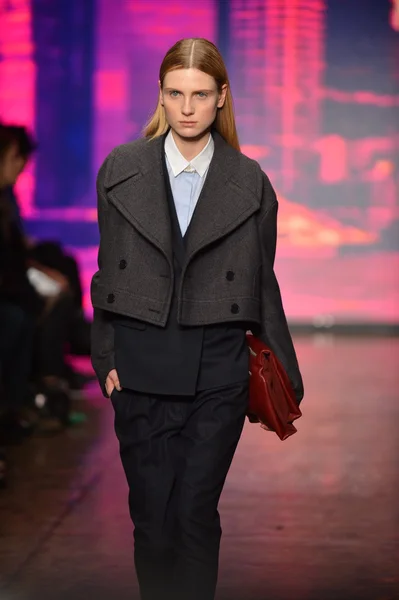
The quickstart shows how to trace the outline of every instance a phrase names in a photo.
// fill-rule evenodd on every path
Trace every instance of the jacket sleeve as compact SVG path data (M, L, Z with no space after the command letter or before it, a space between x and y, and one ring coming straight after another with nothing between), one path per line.
M286 319L279 286L274 269L275 253L276 255L278 201L268 178L264 174L262 206L266 209L260 214L259 229L259 235L262 257L261 284L261 326L258 335L262 341L272 349L284 367L292 384L298 404L302 401L304 393L303 383L293 343Z
M112 322L112 314L104 310L94 307L93 320L91 331L91 361L99 382L103 395L108 398L105 388L105 383L108 373L115 368L114 351L114 330ZM103 185L103 178L107 159L98 173L97 182L97 191L98 221L100 236L100 241L98 253L98 271L94 274L91 284L91 297L93 298L96 287L101 275L102 261L103 254L107 252L105 231L107 220L108 203L106 197Z

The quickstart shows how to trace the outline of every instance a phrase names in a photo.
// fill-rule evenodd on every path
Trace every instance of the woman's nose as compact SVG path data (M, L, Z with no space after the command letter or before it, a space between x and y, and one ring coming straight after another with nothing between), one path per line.
M188 100L186 100L183 105L182 109L182 113L185 115L189 115L193 114L194 111L190 101Z

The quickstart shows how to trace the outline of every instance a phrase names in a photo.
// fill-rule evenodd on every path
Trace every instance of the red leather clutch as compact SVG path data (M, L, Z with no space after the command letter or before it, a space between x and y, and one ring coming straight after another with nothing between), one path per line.
M290 381L281 363L271 349L251 333L247 333L247 341L250 353L250 367L249 400L247 415L250 422L261 423L262 428L275 432L282 441L298 431L292 422L302 416Z

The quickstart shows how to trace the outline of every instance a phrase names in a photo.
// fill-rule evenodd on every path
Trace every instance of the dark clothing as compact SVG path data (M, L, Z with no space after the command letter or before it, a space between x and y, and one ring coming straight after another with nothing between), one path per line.
M172 234L174 277L174 289L168 321L165 328L126 317L114 317L115 337L115 364L121 387L150 394L160 394L194 396L197 391L245 381L248 377L248 348L246 343L245 334L248 327L240 323L231 323L192 327L179 325L177 320L178 300L177 296L185 257L185 238L181 233L165 161L163 160L164 177Z
M284 312L279 288L273 268L276 245L277 199L269 180L257 164L227 144L219 134L213 131L215 150L201 194L185 238L185 257L177 290L177 323L182 327L198 327L214 325L251 324L251 330L273 349L289 375L299 403L303 395L302 379ZM109 313L142 321L148 325L167 326L176 287L172 235L162 162L164 136L152 140L142 139L117 147L106 160L100 170L97 181L100 234L99 269L93 278L91 292L94 314L92 333L92 361L103 391L106 376L115 365L114 329Z
M33 260L42 265L57 271L66 277L68 281L76 307L79 311L83 311L83 291L77 262L73 257L65 253L60 243L56 241L40 241L26 248L24 227L16 197L12 187L8 187L3 190L4 200L8 203L9 209L9 217L14 231L13 236L18 239L18 245L19 253L23 252L24 256L24 267L28 260Z
M7 186L3 191L4 197L9 204L11 213L11 219L18 229L22 235L24 231L23 223L17 199L12 186Z
M56 298L50 309L46 305L46 300L38 294L27 278L30 255L25 243L20 221L16 217L15 208L10 200L10 196L5 189L0 194L0 308L4 307L4 315L13 308L13 315L20 315L7 324L10 335L17 336L19 331L18 318L29 324L33 329L27 337L20 336L20 341L26 348L14 348L15 362L15 369L21 368L21 381L25 379L26 363L30 354L29 374L34 364L35 377L54 376L62 376L65 370L64 353L74 308L71 295L62 294ZM13 368L4 369L4 377L9 373L12 378ZM33 354L31 336L34 336L35 353ZM9 397L14 398L16 394L10 390Z
M36 315L42 312L44 305L44 301L36 292L30 283L27 276L28 262L29 258L22 232L20 226L20 221L16 219L14 206L10 200L10 195L7 190L0 190L0 300L17 305L30 314Z
M120 445L120 453L129 486L129 506L134 527L136 568L143 600L214 600L221 530L217 504L243 427L248 403L248 350L244 333L249 328L266 340L286 367L300 401L303 394L302 382L273 269L276 241L277 200L269 181L256 164L228 145L219 134L214 131L215 153L186 235L182 238L164 161L164 138L141 140L116 148L101 167L97 181L100 234L99 271L94 275L91 290L94 315L92 342L92 361L104 393L106 376L116 367L123 390L110 395L115 411L115 429Z
M243 427L247 405L247 383L199 392L195 398L152 396L124 390L112 393L112 401L115 411L115 429L120 445L120 453L130 490L129 499L130 514L135 526L135 563L140 586L142 600L213 600L217 580L219 547L221 534L220 520L217 508L220 495Z
M62 379L65 374L65 348L71 326L74 309L74 303L71 294L61 294L50 310L46 311L37 323L35 336L34 369L35 377L39 379L46 376L58 377Z
M26 312L20 306L0 301L0 379L4 387L3 406L16 411L21 408L28 399L29 393L29 381L32 369L32 358L35 323L34 318Z

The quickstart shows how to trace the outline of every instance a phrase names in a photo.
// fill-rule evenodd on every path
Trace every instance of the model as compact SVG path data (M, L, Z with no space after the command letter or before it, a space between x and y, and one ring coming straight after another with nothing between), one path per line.
M272 186L258 164L240 152L234 117L232 97L225 65L217 48L204 38L182 39L168 51L160 67L158 103L141 139L116 147L101 166L97 182L100 237L99 269L93 278L91 291L94 310L92 361L105 397L110 397L115 411L115 429L120 445L120 454L129 487L129 509L134 526L135 562L142 600L213 600L215 593L221 530L217 504L244 424L248 400L249 358L245 332L250 329L273 349L288 373L299 403L304 395L302 382L273 267L276 248L277 199Z

